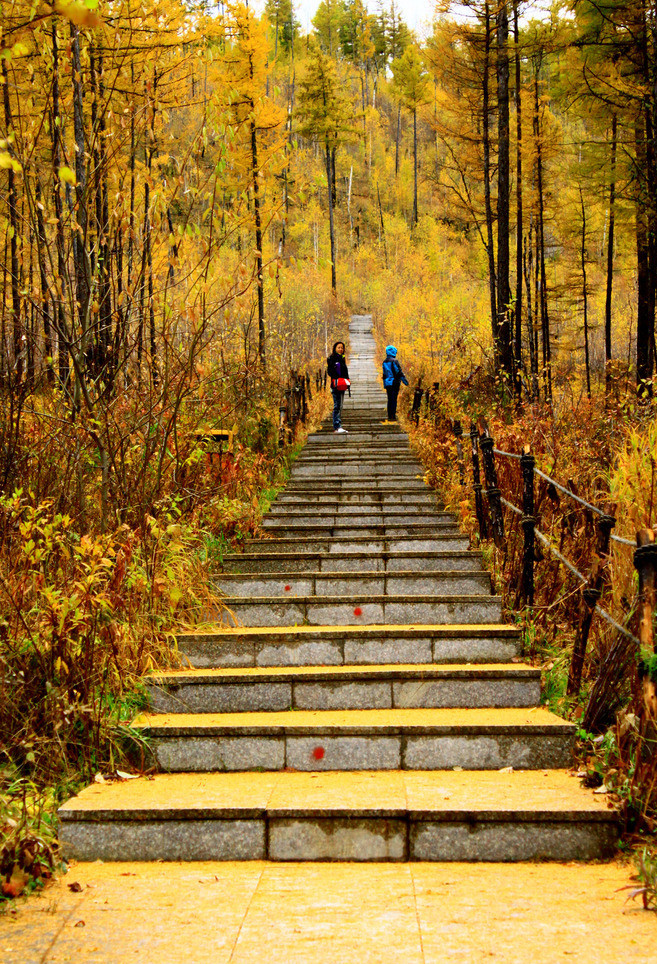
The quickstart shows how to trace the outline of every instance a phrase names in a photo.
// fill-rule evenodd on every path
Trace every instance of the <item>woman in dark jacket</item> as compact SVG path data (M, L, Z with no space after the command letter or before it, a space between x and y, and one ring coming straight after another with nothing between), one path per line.
M344 434L348 431L341 426L341 414L346 388L337 389L338 379L349 379L348 369L345 358L345 346L343 342L339 341L334 344L331 355L327 359L327 370L331 380L331 389L334 401L333 420L334 433Z

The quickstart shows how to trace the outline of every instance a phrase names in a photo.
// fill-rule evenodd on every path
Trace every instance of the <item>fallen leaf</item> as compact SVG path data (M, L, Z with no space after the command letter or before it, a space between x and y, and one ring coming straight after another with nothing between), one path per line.
M128 780L137 779L141 776L138 774L130 774L120 770L116 770L116 774L119 778L123 780Z
M19 867L15 867L9 880L2 880L2 894L7 897L14 898L20 896L23 892L29 880L29 875Z
M502 768L497 772L504 773L510 773L514 772L514 770L513 766L509 766Z
M74 926L77 928L86 926L84 921L82 920L78 920Z
M82 892L82 887L80 883L76 881L68 884L69 890L74 893L78 893Z

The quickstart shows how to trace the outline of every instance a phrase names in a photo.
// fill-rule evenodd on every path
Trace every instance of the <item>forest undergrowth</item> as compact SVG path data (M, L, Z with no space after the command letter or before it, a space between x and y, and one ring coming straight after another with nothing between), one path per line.
M224 554L258 532L261 518L284 481L310 427L324 416L328 403L327 393L317 393L310 403L306 426L300 423L291 442L279 447L277 392L270 392L236 422L232 451L212 454L198 432L198 413L178 424L178 444L161 477L157 498L138 525L135 517L101 532L89 519L99 519L100 479L86 489L90 513L83 523L54 499L36 496L39 480L34 476L31 487L0 497L0 591L3 595L0 624L0 726L5 747L12 750L0 761L0 871L3 900L42 885L59 865L56 807L87 783L128 778L131 772L144 772L148 766L141 739L130 722L147 703L142 677L151 670L180 666L175 633L202 623L210 607L221 608L221 599L213 594L210 578ZM31 435L36 452L38 432L51 430L48 421L34 417ZM50 490L61 492L65 481L49 479ZM218 399L204 399L204 410L210 414Z

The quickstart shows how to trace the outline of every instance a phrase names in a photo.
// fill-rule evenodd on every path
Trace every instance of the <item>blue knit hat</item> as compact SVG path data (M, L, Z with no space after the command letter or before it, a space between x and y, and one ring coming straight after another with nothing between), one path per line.
M397 354L397 349L396 347L392 345L388 345L386 348L386 353L394 358Z

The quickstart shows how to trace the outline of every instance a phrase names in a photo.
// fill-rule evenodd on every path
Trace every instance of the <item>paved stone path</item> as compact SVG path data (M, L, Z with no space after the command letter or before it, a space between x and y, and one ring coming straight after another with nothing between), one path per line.
M421 480L422 471L398 425L384 424L385 397L381 391L369 317L355 317L351 322L349 360L353 391L343 414L349 435L333 435L328 423L310 440L264 524L269 537L253 541L244 553L227 557L218 581L227 598L216 632L183 636L179 643L195 668L151 677L152 712L136 723L150 739L160 772L156 777L91 787L62 808L62 841L73 863L70 875L0 925L1 959L26 961L313 962L462 961L653 960L656 931L654 916L622 916L623 898L614 892L627 881L628 871L615 865L495 864L481 862L604 857L613 852L617 825L603 798L584 790L570 773L574 728L539 706L539 672L517 660L517 630L500 623L500 606L479 558ZM66 889L73 877L82 889Z
M351 320L349 364L354 388L343 409L349 435L334 435L328 421L295 462L290 482L265 518L266 539L253 540L245 553L228 556L218 580L228 610L217 615L233 626L180 638L181 645L196 669L159 675L150 681L152 713L136 722L150 740L161 775L156 779L89 788L61 809L62 838L68 854L85 860L220 859L329 860L507 860L600 857L613 852L617 826L603 799L583 790L566 769L571 763L574 727L539 706L539 671L517 661L518 631L500 624L501 607L480 559L423 482L421 467L398 424L385 423L385 397L380 385L369 316Z

